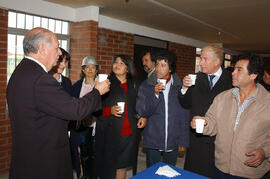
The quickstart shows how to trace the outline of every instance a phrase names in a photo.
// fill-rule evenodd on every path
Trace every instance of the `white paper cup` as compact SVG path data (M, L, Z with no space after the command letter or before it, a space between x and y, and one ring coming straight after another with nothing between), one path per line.
M201 119L196 119L195 121L196 129L196 133L203 133L204 125L205 120Z
M101 82L105 81L107 79L108 75L106 74L98 74L98 81Z
M162 83L165 88L166 86L166 80L164 79L158 79L158 83Z
M189 74L188 76L190 77L192 81L192 85L195 85L196 78L196 74Z
M125 106L125 102L117 102L117 105L121 107L121 111L119 112L123 113L124 111Z

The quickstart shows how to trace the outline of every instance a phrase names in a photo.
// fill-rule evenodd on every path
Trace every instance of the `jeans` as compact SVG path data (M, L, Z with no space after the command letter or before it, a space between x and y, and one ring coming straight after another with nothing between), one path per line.
M161 161L165 163L175 166L176 164L177 157L178 153L178 151L177 149L173 150L170 152L160 151L156 149L151 149L147 148L146 155L147 168L150 167L156 163L160 162ZM161 160L161 156L164 159L162 160Z
M215 167L214 171L214 175L213 179L247 179L247 178L236 176L235 176L228 174L224 173Z

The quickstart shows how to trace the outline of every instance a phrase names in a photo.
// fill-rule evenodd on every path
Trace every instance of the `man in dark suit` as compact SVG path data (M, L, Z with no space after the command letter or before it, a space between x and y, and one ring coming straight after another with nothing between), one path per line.
M181 90L180 101L183 107L191 109L191 117L199 115L203 117L212 103L215 96L224 91L228 89L232 88L232 80L231 73L226 70L221 68L223 61L224 54L222 49L216 45L210 45L203 48L201 54L201 58L200 62L201 72L197 73L195 84L192 87L191 79L189 76L185 76L183 80L183 85ZM187 152L184 169L209 177L213 177L214 167L214 137L205 136L198 134L193 130L191 128L190 135L190 146Z
M7 89L7 100L11 122L12 134L12 154L10 172L10 179L18 179L73 179L67 127L67 120L80 120L101 107L101 95L107 92L110 84L108 80L101 83L97 83L94 90L86 95L82 98L76 99L70 96L58 83L52 76L47 73L56 63L61 52L58 47L58 42L57 38L51 31L41 28L34 28L28 32L23 41L23 45L25 57L22 61L16 68L9 81Z

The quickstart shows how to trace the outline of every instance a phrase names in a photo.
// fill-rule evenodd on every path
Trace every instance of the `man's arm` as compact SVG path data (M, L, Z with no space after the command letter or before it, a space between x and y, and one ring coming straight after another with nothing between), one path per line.
M210 107L209 108L204 118L202 118L206 120L205 125L203 132L204 135L215 136L217 132L217 119L218 121L216 111L218 111L217 108L218 104L217 106L218 100L219 102L218 95L214 100Z
M63 88L59 85L55 79L48 75L42 75L36 82L34 87L35 89L35 102L37 106L38 110L52 116L65 120L80 120L84 118L91 113L96 111L101 108L101 98L100 94L98 90L94 88L93 91L84 96L83 98L77 99L71 96L63 90Z
M196 129L195 120L197 119L201 119L205 120L203 132L204 135L215 136L217 132L217 120L216 113L217 109L216 109L218 98L217 96L214 100L214 101L208 110L205 116L204 117L200 116L194 116L191 122L191 128Z
M262 147L257 149L255 149L246 153L245 155L251 157L253 157L252 158L246 161L245 160L245 165L252 167L256 167L260 165L263 161L264 159L268 159L269 162L270 160L270 129L269 131L266 138L263 143Z
M192 106L192 82L190 77L189 76L185 76L183 80L183 84L181 89L179 93L179 101L182 106L187 109L190 109Z

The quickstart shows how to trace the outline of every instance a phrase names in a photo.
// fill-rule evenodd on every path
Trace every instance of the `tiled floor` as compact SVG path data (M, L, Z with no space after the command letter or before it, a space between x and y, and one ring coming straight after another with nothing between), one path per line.
M0 179L8 179L8 174L4 175L0 175Z

